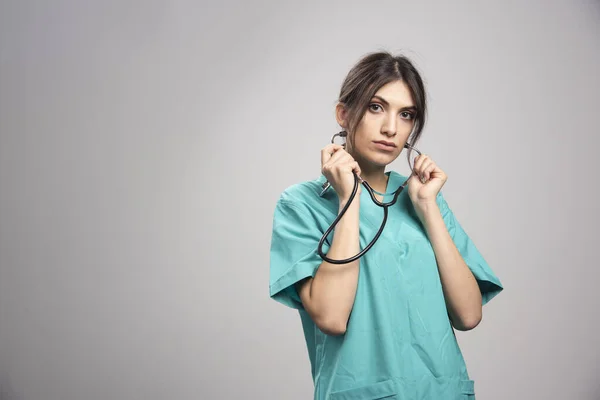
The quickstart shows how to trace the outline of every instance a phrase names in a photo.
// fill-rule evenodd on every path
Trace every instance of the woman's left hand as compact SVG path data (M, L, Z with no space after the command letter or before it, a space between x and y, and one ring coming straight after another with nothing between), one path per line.
M413 205L418 211L422 211L427 207L436 203L436 198L440 190L447 180L447 176L435 163L429 156L422 154L415 159L414 174L411 175L408 184L408 193Z

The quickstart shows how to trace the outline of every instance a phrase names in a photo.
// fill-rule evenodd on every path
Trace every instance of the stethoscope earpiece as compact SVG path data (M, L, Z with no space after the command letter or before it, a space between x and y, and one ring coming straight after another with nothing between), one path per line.
M335 138L337 137L341 137L345 139L347 138L347 132L344 130L341 131L337 133L332 136L331 143L334 144L335 142ZM346 142L345 144L345 140L341 145L345 148Z

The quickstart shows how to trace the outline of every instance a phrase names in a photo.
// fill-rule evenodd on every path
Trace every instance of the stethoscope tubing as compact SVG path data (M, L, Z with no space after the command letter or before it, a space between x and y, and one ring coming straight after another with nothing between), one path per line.
M346 264L358 259L368 252L379 238L385 227L388 215L388 208L395 204L400 194L408 183L410 177L394 192L394 196L392 200L386 203L379 201L375 196L375 192L368 183L358 176L357 172L353 172L354 176L354 185L353 190L347 202L344 206L339 214L334 220L330 226L325 232L319 242L318 249L318 254L323 260L333 264ZM384 215L381 226L375 236L367 246L357 254L349 258L340 260L331 259L323 252L322 248L325 241L331 232L339 222L351 204L358 190L358 185L361 183L365 187L374 203L383 208ZM322 197L327 190L331 186L329 182L325 181L322 187L321 195ZM421 156L421 152L406 142L404 147L414 151ZM333 135L331 142L334 143L336 136L345 136L345 132L343 131ZM414 171L409 158L409 167Z

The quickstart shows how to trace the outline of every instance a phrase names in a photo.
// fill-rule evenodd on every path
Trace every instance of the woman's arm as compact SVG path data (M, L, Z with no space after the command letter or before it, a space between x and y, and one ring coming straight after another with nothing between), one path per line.
M327 334L334 335L340 335L345 333L348 321L354 302L358 281L360 258L349 263L343 264L331 264L323 260L314 277L310 277L297 283L297 289L305 309L320 330ZM358 191L356 195L346 212L335 227L333 240L327 254L330 259L345 259L353 256L360 251L359 236L359 219L360 197ZM340 201L340 212L347 202Z
M454 327L459 330L469 330L475 328L482 319L482 301L480 289L475 278L456 247L447 229L437 203L434 202L420 208L418 215L425 228L435 254L444 294L450 317Z

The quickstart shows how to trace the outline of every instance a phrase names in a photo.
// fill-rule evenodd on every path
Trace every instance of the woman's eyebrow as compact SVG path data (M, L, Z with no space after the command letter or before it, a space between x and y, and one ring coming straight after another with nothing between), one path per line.
M389 106L389 102L383 98L377 95L374 95L373 98L375 98L379 100L387 106ZM401 110L416 110L416 106L412 105L408 106L406 106L401 108Z

